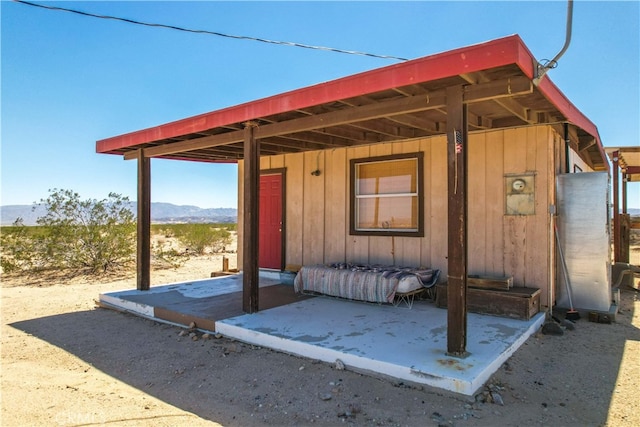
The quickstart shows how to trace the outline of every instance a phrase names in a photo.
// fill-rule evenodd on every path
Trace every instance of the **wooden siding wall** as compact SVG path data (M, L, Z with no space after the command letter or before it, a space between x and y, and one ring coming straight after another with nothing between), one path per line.
M446 137L439 136L407 142L390 143L266 157L261 158L261 169L286 168L286 264L301 265L335 262L373 263L432 267L443 270L442 279L447 277L447 184ZM542 289L541 304L547 306L549 278L554 276L554 266L549 255L554 251L551 217L549 207L555 199L555 182L554 175L562 155L562 138L549 126L536 126L469 134L469 201L468 214L469 274L513 275L515 286L537 287ZM403 237L349 236L349 159L424 151L425 233L423 238ZM505 191L504 174L535 173L535 216L505 216ZM242 221L243 185L239 185L239 225ZM241 181L244 167L240 161L238 173ZM318 177L310 173L318 168L321 173ZM240 230L239 245L243 239ZM238 254L240 266L242 254Z

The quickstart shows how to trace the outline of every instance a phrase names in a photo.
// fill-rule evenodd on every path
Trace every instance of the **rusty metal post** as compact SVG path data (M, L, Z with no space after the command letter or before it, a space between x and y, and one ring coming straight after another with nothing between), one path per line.
M137 152L138 169L137 202L137 238L136 269L137 277L136 284L137 290L150 290L150 260L151 256L150 245L151 204L150 175L150 159L144 155L144 150L140 148Z
M244 203L243 246L243 310L247 313L256 313L259 309L259 265L258 261L259 247L259 202L260 150L259 143L256 139L254 133L257 124L249 121L245 124L244 137Z
M467 147L468 142L466 106L463 101L464 91L463 86L448 87L446 91L447 102L447 153L448 175L448 273L447 296L447 353L452 356L463 357L467 355L466 349L467 327Z

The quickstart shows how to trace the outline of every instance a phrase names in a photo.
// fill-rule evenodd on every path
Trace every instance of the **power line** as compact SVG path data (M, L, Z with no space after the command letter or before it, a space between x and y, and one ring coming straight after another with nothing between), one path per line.
M365 52L344 50L330 47L316 46L293 42L272 40L247 36L232 35L213 31L192 29L171 25L145 22L119 17L107 15L101 15L68 8L38 4L22 0L12 0L15 2L26 5L55 11L59 11L72 13L88 17L113 20L139 25L151 27L156 27L180 31L184 32L211 35L228 38L252 41L280 45L310 49L329 51L339 53L372 57L376 58L397 60L400 61L408 61L407 58L385 55L379 55Z

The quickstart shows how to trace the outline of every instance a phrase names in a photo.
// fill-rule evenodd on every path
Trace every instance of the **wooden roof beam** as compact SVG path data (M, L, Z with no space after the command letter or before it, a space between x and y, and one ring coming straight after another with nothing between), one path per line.
M402 125L420 129L430 133L434 133L438 132L436 123L430 120L411 114L404 114L395 116L387 117L388 120L398 123Z
M529 109L523 107L520 103L515 100L511 98L506 98L504 99L495 99L494 101L507 110L515 116L520 119L524 122L530 124L535 124L538 122L529 116Z
M393 137L408 138L415 137L415 133L411 129L407 129L407 127L395 125L391 125L382 121L381 119L358 122L348 125L366 131Z
M434 93L392 100L315 115L260 126L255 129L255 137L259 139L286 134L306 131L353 123L355 122L445 107L446 103L445 91L441 90ZM530 93L533 89L532 83L525 77L489 82L485 84L471 85L464 88L464 103L472 103L502 97L509 97L517 94ZM225 133L145 149L145 156L154 157L241 142L244 137L244 131L233 131ZM125 159L132 159L137 157L125 154Z
M347 124L353 121L371 119L406 112L419 111L443 106L445 102L444 91L430 97L425 100L425 96L405 98L358 107L299 118L282 122L265 125L255 129L256 138L263 138L290 133L294 133ZM233 143L242 142L244 131L235 131L208 137L202 138L155 147L145 150L145 155L153 157ZM125 153L125 159L130 159ZM131 155L131 159L137 158Z
M311 133L315 133L330 137L331 138L337 138L345 141L344 145L376 142L375 139L368 138L366 132L365 132L344 126L334 126L336 127L331 127L313 130Z
M596 139L589 135L588 137L580 139L578 145L578 151L583 151L588 149L596 144Z
M533 124L537 123L537 120L533 119L530 115L529 109L524 107L511 97L505 97L501 98L488 98L502 107L526 123ZM491 82L490 78L483 72L479 72L475 73L463 74L459 76L472 85L484 85ZM531 86L530 94L533 92L533 83L527 78L525 78ZM511 92L511 85L509 85L509 92ZM518 80L523 78L519 77Z
M317 149L339 147L351 144L351 140L338 136L331 135L315 131L308 132L282 135L276 137L286 141L296 141L309 144L316 145L320 148Z
M266 151L269 146L280 146L288 150L286 152L297 152L303 150L321 150L327 148L327 144L319 143L298 139L288 135L273 137L261 140L261 147L266 147L261 151ZM332 148L340 145L331 145Z
M477 129L491 129L493 125L493 121L489 118L485 116L480 116L467 111L468 126Z

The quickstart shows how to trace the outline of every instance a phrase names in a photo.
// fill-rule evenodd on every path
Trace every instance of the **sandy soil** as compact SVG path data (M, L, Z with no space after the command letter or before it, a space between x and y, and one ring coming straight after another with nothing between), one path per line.
M628 288L622 290L622 305L615 324L590 323L584 318L562 336L535 334L507 361L474 398L434 389L370 377L346 370L336 370L334 366L220 338L194 340L188 336L180 336L181 329L94 306L98 293L134 287L135 279L131 272L117 276L95 278L17 277L2 277L1 426L89 426L106 424L116 426L184 426L215 425L238 426L269 425L492 426L554 425L561 426L640 425L640 293ZM193 259L177 270L153 271L153 284L208 277L221 268L221 256L209 256ZM635 248L634 257L640 257L640 248ZM236 259L231 255L231 269Z

